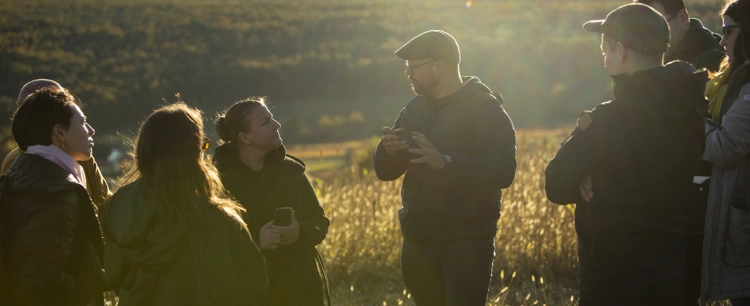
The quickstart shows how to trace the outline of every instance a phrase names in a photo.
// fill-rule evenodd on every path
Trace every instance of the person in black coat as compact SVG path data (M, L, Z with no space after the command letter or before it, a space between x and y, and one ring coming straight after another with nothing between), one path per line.
M247 211L244 217L253 238L258 244L266 259L270 284L270 291L264 305L282 306L287 305L331 305L326 275L322 259L315 247L325 239L330 224L305 173L305 164L299 159L286 153L279 132L280 124L275 120L262 99L253 98L234 103L216 122L216 131L225 143L217 148L214 159L225 187ZM275 208L292 207L291 224L284 226L273 225Z
M103 305L103 276L101 262L103 245L101 232L94 206L85 188L85 173L77 161L85 161L91 158L94 131L68 91L57 88L45 88L29 96L14 115L12 130L13 137L23 152L10 167L5 177L5 187L2 193L0 224L2 231L2 274L0 278L0 302L4 305L63 305L68 306Z

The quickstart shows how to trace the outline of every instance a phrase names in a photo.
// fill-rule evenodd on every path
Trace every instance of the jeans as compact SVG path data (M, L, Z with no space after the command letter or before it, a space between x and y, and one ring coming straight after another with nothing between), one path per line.
M467 239L438 244L420 244L404 239L401 260L402 275L406 286L411 293L417 305L422 306L482 306L486 304L495 253L494 239Z

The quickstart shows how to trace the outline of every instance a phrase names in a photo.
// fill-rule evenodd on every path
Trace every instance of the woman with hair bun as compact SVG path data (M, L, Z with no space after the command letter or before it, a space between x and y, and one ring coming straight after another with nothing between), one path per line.
M279 132L280 126L266 106L263 98L250 98L236 103L215 121L217 133L225 143L216 149L214 159L224 184L229 191L247 210L244 218L252 235L266 258L270 284L269 295L263 304L272 306L331 305L326 275L322 260L315 247L325 239L330 224L305 173L305 164L299 159L286 153ZM291 208L288 224L273 224L277 208Z

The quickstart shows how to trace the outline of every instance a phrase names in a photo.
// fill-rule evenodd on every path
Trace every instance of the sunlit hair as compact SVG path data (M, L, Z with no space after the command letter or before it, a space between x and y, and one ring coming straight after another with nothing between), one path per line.
M248 132L250 124L249 114L259 106L266 106L266 97L251 97L237 102L236 102L216 118L215 123L215 130L217 134L223 142L227 142L236 143L240 132Z
M750 38L745 38L746 33L750 33L750 0L731 0L725 2L723 7L719 13L722 17L726 15L730 17L740 26L738 30L740 31L735 42L733 50L734 57L734 61L730 63L726 55L720 66L718 73L711 73L710 76L712 78L720 73L726 72L731 74L735 74L737 68L750 58ZM733 96L739 93L742 86L750 81L750 69L744 69L744 71L739 71L744 75L734 76L739 82L733 82L727 89L726 95Z
M627 48L633 52L630 53L631 57L641 62L653 63L654 64L659 64L663 63L664 53L652 54L646 54L637 50L631 48L623 44L623 47ZM618 41L610 36L604 33L603 38L603 42L609 50L614 50L617 46Z
M178 226L186 229L191 220L200 219L199 202L206 201L217 207L246 228L246 224L242 221L241 214L244 209L230 198L219 178L218 172L211 163L204 158L202 148L204 135L202 113L198 110L179 102L159 108L148 117L141 127L136 140L132 155L133 161L125 175L118 180L118 186L124 186L140 178L150 186L151 194L158 215L164 226Z

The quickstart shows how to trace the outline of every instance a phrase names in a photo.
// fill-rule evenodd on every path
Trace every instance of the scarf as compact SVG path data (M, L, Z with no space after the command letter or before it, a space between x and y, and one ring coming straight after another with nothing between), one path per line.
M67 171L74 176L79 183L86 188L84 170L71 156L59 148L53 145L45 146L39 145L28 146L26 153L38 156L46 159L56 164Z
M708 111L713 121L718 122L720 118L722 102L727 90L728 80L731 73L729 68L719 73L712 79L707 82L704 94L709 100Z

